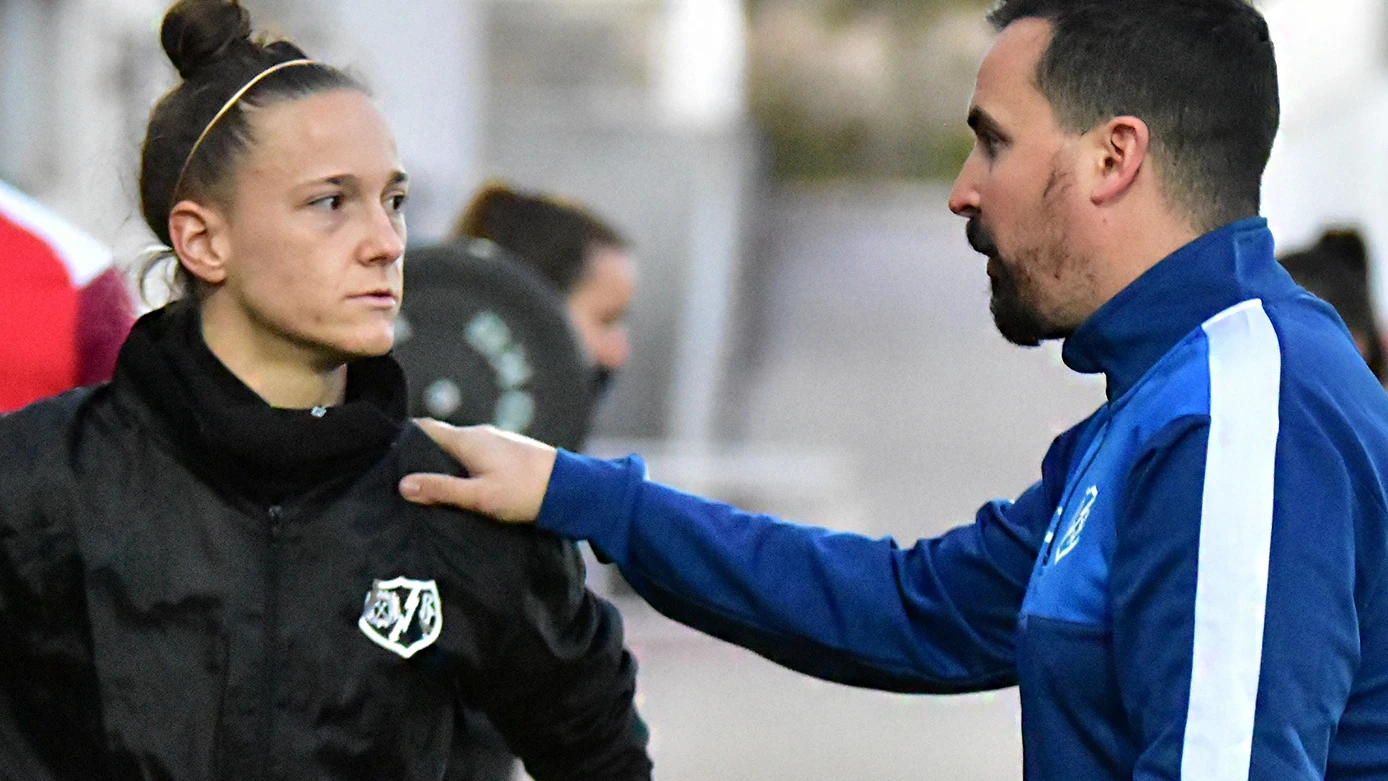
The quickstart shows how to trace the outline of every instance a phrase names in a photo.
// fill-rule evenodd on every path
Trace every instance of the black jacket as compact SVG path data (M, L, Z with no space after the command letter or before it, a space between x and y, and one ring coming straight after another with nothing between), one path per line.
M646 732L633 707L634 663L623 648L619 615L583 587L582 563L572 545L529 527L505 526L449 510L414 506L399 498L395 484L410 471L455 471L456 465L405 417L403 379L390 358L357 362L349 371L347 404L314 412L271 409L218 362L202 342L195 310L180 306L142 318L123 349L112 384L74 392L0 418L0 777L7 779L438 779L446 770L459 698L487 712L536 779L647 779Z

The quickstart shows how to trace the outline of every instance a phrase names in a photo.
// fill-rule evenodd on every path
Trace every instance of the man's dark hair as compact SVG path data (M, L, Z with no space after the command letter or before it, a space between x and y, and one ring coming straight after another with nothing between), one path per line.
M1040 18L1052 24L1053 37L1036 73L1037 86L1049 101L1061 126L1072 132L1084 132L1116 116L1135 116L1149 125L1153 161L1160 170L1169 200L1202 232L1259 213L1261 180L1280 120L1276 65L1268 28L1260 13L1244 0L1001 0L988 17L998 31L1022 18Z

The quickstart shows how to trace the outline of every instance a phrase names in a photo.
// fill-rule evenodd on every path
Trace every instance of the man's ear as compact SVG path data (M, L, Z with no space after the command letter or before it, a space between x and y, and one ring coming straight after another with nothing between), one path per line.
M1130 116L1120 116L1110 120L1090 133L1095 148L1098 174L1090 199L1096 205L1103 205L1120 197L1129 191L1148 158L1150 139L1149 128L1143 120Z
M226 222L216 210L189 200L183 200L175 205L169 216L169 231L172 247L184 268L195 278L208 284L217 285L226 279L226 263L229 253Z

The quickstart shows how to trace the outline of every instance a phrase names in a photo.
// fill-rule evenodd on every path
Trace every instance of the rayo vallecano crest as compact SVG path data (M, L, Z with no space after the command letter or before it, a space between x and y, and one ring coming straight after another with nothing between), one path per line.
M1075 548L1086 525L1094 505L1099 495L1099 489L1092 485L1087 489L1077 513L1070 525L1058 543L1053 563L1058 563Z
M413 580L402 577L387 581L376 580L366 598L363 613L358 623L360 630L372 641L406 659L439 639L442 627L442 606L436 582Z

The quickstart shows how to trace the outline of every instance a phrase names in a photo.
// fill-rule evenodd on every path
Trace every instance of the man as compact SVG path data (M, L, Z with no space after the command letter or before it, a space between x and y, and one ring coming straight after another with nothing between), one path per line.
M594 461L483 430L431 429L474 477L407 476L400 490L417 502L451 502L588 540L616 562L640 593L667 614L801 671L850 684L900 691L965 692L1020 684L1025 771L1028 780L1388 778L1388 495L1388 401L1332 312L1297 286L1275 261L1270 233L1258 214L1260 184L1279 114L1273 50L1263 18L1241 0L1004 0L991 17L1001 33L980 68L969 119L978 143L956 181L949 207L968 220L968 239L988 260L994 318L1003 335L1021 345L1062 338L1069 367L1107 376L1108 403L1055 441L1041 467L1042 479L1015 501L985 504L973 523L902 551L891 542L793 525L699 499L646 481L639 460Z

